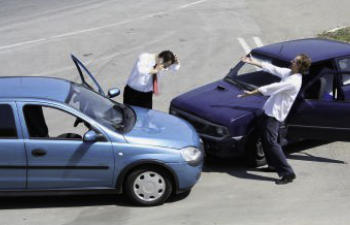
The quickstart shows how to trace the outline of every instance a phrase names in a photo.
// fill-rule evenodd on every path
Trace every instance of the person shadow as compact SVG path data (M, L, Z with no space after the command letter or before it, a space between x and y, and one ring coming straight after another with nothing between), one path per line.
M220 159L208 156L206 159L203 169L203 173L209 173L213 172L226 173L234 177L245 179L251 179L261 181L269 182L273 182L277 179L276 173L269 173L260 168L253 168L248 166L245 160L241 158L235 159ZM309 161L327 163L346 164L347 162L340 160L317 156L315 156L309 153L305 152L305 150L316 147L331 143L330 141L307 140L295 143L282 147L286 155L287 159ZM264 175L260 174L264 172Z

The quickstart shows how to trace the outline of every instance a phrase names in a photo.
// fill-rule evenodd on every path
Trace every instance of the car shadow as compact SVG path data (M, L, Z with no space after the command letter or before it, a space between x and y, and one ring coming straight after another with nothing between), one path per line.
M3 197L0 198L0 209L10 209L45 208L75 207L86 206L104 206L108 205L129 206L133 206L127 198L123 195L70 195L68 196L39 196Z
M203 169L204 173L217 172L226 173L237 178L250 179L262 181L274 182L275 178L258 174L252 173L253 172L263 172L263 170L256 168L252 168L247 166L245 160L241 159L220 159L208 157L205 162ZM323 157L313 155L303 151L315 147L331 143L330 141L322 141L308 140L306 141L298 142L284 147L284 151L288 159L310 161L328 163L333 163L346 164L346 162L344 161ZM267 174L272 174L269 172L264 172Z
M264 181L274 182L276 180L275 179L268 176L259 175L251 173L252 172L257 171L257 169L255 168L251 168L247 166L245 161L241 159L224 159L210 158L206 158L205 163L203 168L203 172L206 173L214 172L225 173L238 178L247 179L251 179L255 180Z
M11 209L25 209L48 208L60 208L75 207L98 206L117 206L137 208L140 207L144 207L145 206L134 205L125 195L120 194L116 195L73 195L51 196L28 196L6 197L0 197L0 210ZM190 191L187 192L170 196L165 204L180 201L186 198L190 193Z

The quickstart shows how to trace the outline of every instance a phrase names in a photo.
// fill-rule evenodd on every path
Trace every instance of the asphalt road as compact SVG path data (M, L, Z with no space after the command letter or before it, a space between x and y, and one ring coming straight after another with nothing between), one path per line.
M166 1L157 0L137 1L108 0L104 1L92 0L0 0L0 75L36 75L55 76L78 81L78 75L68 54L73 53L85 62L106 90L111 87L123 87L136 57L141 52L157 52L164 49L171 49L178 55L182 63L181 71L166 77L161 88L162 95L155 99L155 109L167 111L171 99L179 94L196 87L223 77L245 52L259 45L296 38L311 37L320 32L336 27L350 25L349 0L320 1L302 0L286 1L270 0L261 1L247 0L188 0ZM296 181L286 186L276 186L273 181L277 174L261 172L247 168L239 162L208 162L200 180L189 196L172 200L162 206L149 208L133 207L121 196L112 196L0 198L0 225L44 225L151 224L180 224L184 225L215 224L289 224L302 225L349 224L350 195L348 191L350 187L350 154L349 143L339 142L331 143L305 142L287 148L289 160L298 175Z

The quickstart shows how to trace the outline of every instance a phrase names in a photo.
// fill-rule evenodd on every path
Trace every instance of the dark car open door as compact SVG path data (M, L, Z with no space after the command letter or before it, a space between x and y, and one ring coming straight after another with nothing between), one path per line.
M293 108L287 122L288 126L288 137L291 138L332 140L339 141L350 141L350 102L344 99L344 86L339 73L333 68L330 70L324 70L307 84L293 107Z
M97 93L102 94L100 95L106 96L103 90L99 84L91 73L79 59L72 54L71 53L71 57L76 66L78 71L81 78L82 84L83 85L88 88L92 90Z

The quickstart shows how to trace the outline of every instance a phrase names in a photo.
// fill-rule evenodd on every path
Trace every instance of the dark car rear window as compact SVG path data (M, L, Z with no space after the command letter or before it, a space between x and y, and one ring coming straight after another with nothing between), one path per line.
M13 111L11 106L7 104L0 104L0 139L9 138L17 138L17 133Z

